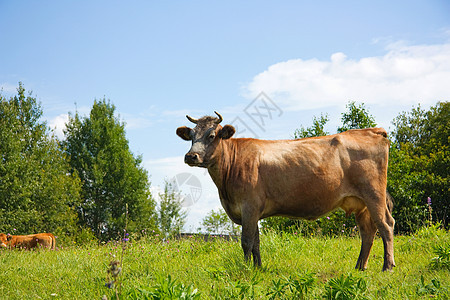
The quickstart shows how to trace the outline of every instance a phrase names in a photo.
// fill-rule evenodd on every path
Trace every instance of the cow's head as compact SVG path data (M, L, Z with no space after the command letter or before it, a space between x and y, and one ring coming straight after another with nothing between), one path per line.
M226 125L223 127L219 124L223 119L219 113L215 112L219 118L208 116L206 116L199 119L195 119L187 115L188 120L196 124L195 128L192 129L185 126L177 128L176 132L178 136L187 141L191 140L192 144L191 148L185 156L185 163L191 166L208 167L211 163L213 161L214 153L221 140L231 138L235 132L235 128L230 125Z
M7 247L7 244L9 240L10 240L9 235L3 234L5 233L0 233L0 247Z

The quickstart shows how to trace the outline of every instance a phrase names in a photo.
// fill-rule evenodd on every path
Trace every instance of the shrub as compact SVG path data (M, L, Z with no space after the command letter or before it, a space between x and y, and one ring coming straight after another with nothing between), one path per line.
M432 279L430 284L425 284L424 276L422 274L420 283L416 286L416 294L420 296L428 295L432 295L434 296L438 295L443 297L440 299L448 299L448 292L445 288L441 286L440 281L436 279Z
M347 276L342 275L339 277L330 279L326 287L325 292L322 297L325 299L340 299L344 300L363 299L368 299L364 295L367 289L367 284L363 278L355 278L350 274Z
M150 291L143 288L139 288L130 292L128 295L128 299L172 299L193 300L200 299L201 294L198 291L198 290L191 285L186 286L182 283L177 283L177 281L172 279L170 273L167 277L161 276L157 276L157 283L152 287Z
M290 276L287 281L287 286L291 292L292 294L292 298L299 299L306 299L307 294L309 289L314 286L316 280L314 277L314 273L305 273L297 279L293 278Z
M437 245L433 246L433 251L437 256L433 258L430 264L431 268L434 269L446 269L450 270L450 243L447 243L443 245Z

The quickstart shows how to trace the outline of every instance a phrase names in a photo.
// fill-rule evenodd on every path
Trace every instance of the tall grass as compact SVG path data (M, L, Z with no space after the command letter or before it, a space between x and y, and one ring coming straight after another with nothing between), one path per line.
M438 247L445 256L450 240L450 233L431 226L410 236L396 236L394 242L397 267L391 272L381 272L383 261L382 239L376 238L370 257L368 270L362 272L354 270L360 246L360 240L356 237L300 237L294 234L279 234L269 232L261 236L261 252L263 267L258 269L244 262L240 243L235 241L224 241L219 239L207 242L193 237L188 239L163 241L159 237L149 236L138 241L129 240L123 260L124 269L121 281L122 289L119 297L123 299L288 299L296 298L311 299L325 299L335 297L342 299L419 299L430 296L439 299L448 299L450 295L450 273L447 267L435 267ZM82 246L70 245L56 251L18 251L1 250L0 255L0 299L101 299L104 294L109 299L116 298L114 290L105 286L110 261L121 258L122 243L111 242L106 244Z

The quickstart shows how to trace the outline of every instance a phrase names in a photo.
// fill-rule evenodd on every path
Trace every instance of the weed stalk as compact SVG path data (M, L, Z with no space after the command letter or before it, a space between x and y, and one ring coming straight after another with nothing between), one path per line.
M109 266L110 266L106 273L108 273L106 286L110 288L114 288L116 299L119 300L119 296L122 291L123 269L124 268L123 261L124 256L128 241L129 241L127 230L128 218L128 204L126 203L125 221L125 225L123 233L123 237L121 240L121 256L120 261L114 260L110 262ZM106 296L103 297L106 298Z

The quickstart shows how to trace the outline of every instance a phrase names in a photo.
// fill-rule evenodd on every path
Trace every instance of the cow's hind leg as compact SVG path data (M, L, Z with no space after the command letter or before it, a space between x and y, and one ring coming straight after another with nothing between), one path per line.
M378 228L383 239L384 249L384 260L383 271L390 270L395 267L394 256L394 249L393 245L394 229L395 221L388 209L386 207L385 212L385 222L381 224L380 228L382 229Z
M370 215L382 238L384 247L384 258L383 271L390 270L395 267L394 256L393 240L394 234L394 227L395 221L390 213L386 203L386 196L385 192L383 192L370 199L375 201L367 203L367 207L369 211Z
M360 254L357 261L355 269L364 270L367 268L367 264L370 252L372 247L375 234L377 229L371 218L368 210L366 208L355 216L360 232L361 240L361 247Z

